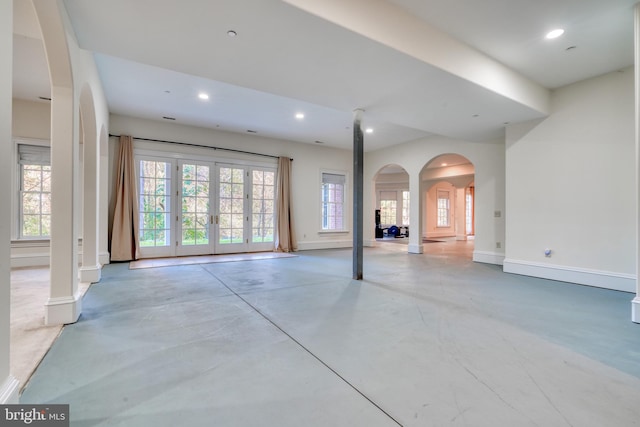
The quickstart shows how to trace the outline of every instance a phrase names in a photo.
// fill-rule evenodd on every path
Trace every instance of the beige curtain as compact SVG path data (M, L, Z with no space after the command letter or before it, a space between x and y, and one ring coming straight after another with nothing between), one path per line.
M138 204L136 186L136 178L133 151L133 137L124 135L120 139L116 174L115 203L111 241L111 261L128 261L138 259L139 252L138 223Z
M276 197L277 209L276 216L277 220L275 233L274 252L292 252L297 250L297 244L294 231L294 225L292 212L291 193L291 159L287 157L280 157L278 164L278 172L276 184Z

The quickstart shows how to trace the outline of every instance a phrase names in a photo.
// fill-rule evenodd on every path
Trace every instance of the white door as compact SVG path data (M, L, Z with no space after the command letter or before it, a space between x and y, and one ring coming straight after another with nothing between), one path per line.
M138 157L136 163L138 178L139 200L139 234L140 254L143 258L175 256L174 234L173 207L172 175L174 168L172 160L150 157Z
M213 253L213 217L211 213L213 185L213 167L212 163L188 160L179 161L178 170L180 175L178 195L178 200L181 204L177 217L177 240L176 249L177 255L204 255Z
M249 219L247 212L248 202L248 194L245 187L247 180L247 168L239 165L217 165L218 188L217 195L217 212L215 216L216 230L216 236L215 253L233 253L246 252L248 248L247 231Z

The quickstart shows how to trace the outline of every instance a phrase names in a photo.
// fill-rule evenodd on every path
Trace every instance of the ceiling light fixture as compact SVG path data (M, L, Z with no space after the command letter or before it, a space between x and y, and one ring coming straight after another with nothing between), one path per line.
M364 131L369 134L373 133L374 130L372 128L368 128Z
M442 163L441 166L444 167L448 166L448 164L446 163Z
M554 39L560 37L564 32L564 30L562 29L555 29L546 34L546 38L549 39Z
M295 118L300 120L303 119L304 119L305 115L302 113L296 113Z
M205 93L199 93L198 97L202 100L207 100L209 99L209 95Z
M229 37L233 37L237 36L237 32L233 30L229 30L228 29L227 34Z

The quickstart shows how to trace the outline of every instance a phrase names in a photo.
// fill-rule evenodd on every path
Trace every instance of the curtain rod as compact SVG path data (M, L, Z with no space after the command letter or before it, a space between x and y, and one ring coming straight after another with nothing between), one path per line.
M191 143L163 140L145 138L131 137L134 139L145 141L176 144L178 145L191 146L195 147L208 148L215 150L219 150L245 154L253 155L278 159L279 156L270 155L266 154L234 149L218 147L204 145ZM109 137L116 137L118 138L122 135L109 134ZM292 162L293 160L291 157L290 159Z

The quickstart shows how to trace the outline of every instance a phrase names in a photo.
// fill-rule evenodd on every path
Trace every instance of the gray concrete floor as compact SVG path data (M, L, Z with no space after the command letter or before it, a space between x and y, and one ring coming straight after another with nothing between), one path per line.
M61 325L48 326L44 325L45 305L49 297L50 279L50 271L48 267L37 267L33 268L15 268L11 270L11 299L10 322L10 372L21 382L21 387L24 386L62 329ZM89 283L79 283L79 289L84 293L89 286Z
M65 327L26 388L20 400L25 403L70 403L72 426L114 425L273 426L630 426L640 423L640 327L629 321L631 294L506 274L499 267L470 262L471 242L425 243L426 255L410 255L403 244L391 243L365 250L365 281L351 281L351 250L304 251L294 258L129 270L127 264L106 265L101 282L91 287L83 299L83 313L78 323Z

